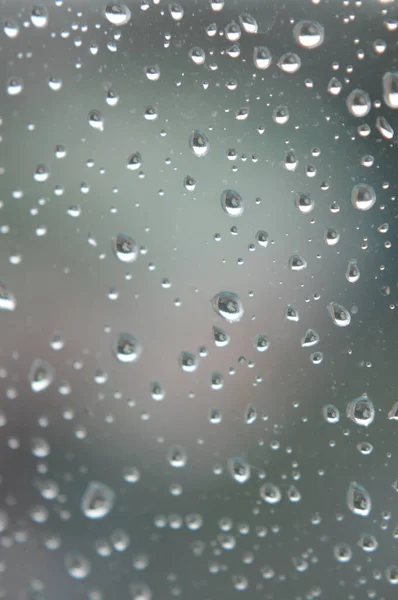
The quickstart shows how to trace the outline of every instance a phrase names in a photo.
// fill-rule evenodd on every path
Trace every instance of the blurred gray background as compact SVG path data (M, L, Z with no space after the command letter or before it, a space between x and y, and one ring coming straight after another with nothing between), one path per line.
M161 599L220 600L241 596L271 600L357 600L368 598L391 600L397 592L387 568L398 564L397 547L397 420L387 418L397 396L397 279L396 134L387 140L376 127L376 117L384 117L398 132L397 113L383 102L382 75L397 68L398 11L395 1L226 0L225 6L203 0L181 0L183 19L172 18L181 10L165 2L127 2L132 18L119 28L104 16L105 3L94 0L35 3L27 0L1 0L1 115L0 280L16 302L15 310L0 310L1 345L0 474L0 598L55 600ZM103 520L89 520L81 510L81 498L90 481L103 482L115 492L114 508ZM241 322L229 324L213 310L211 299L223 289L239 295L245 311ZM292 27L301 19L320 22L326 31L323 43L312 51L296 44ZM377 413L370 428L357 426L345 416L347 403L367 392ZM366 519L350 512L345 495L352 480L364 486L372 498L372 512ZM120 363L112 353L119 334L134 334L143 350L135 363ZM28 374L35 359L47 361L55 371L54 381L45 391L33 393ZM123 263L112 253L112 240L121 233L131 236L140 248L136 262ZM346 107L347 95L357 87L368 92L373 106L364 119L355 118ZM377 195L376 205L366 213L352 207L351 190L358 183L371 184ZM244 21L248 12L258 23L257 35L241 31L236 58L224 30L230 23ZM221 209L220 196L225 189L237 190L244 202L244 214L235 220ZM84 579L73 578L65 565L71 552L83 555L92 568ZM238 456L251 466L250 479L242 485L232 478L227 461ZM335 327L326 308L335 301L353 314L349 327ZM205 132L211 151L200 159L188 147L192 131ZM277 505L266 504L258 493L265 480L278 485L283 497ZM290 75L276 65L285 52L294 52L301 58L301 69ZM176 444L186 449L187 465L177 470L168 463L168 449ZM272 54L272 65L264 71L254 67L254 47L266 46ZM198 356L198 369L183 373L178 361L183 350ZM327 424L321 411L329 402L340 409L340 422ZM309 327L317 332L321 342L312 348L301 348L301 338ZM367 553L357 544L364 533L376 536L378 551ZM303 215L294 204L301 193L314 200L314 211ZM351 547L352 560L342 564L333 555L337 543ZM349 260L357 260L361 278L353 285L345 276ZM225 347L215 346L212 326L221 327L231 338ZM294 273L287 264L294 253L307 260L307 269ZM88 114L95 109L103 117L103 131L90 127ZM119 552L112 541L120 530L129 536L128 547ZM197 45L205 52L205 63L196 66L188 52ZM340 242L329 247L323 238L328 227L339 231ZM283 157L292 149L299 162L295 171L286 170ZM286 106L290 115L287 124L275 123L272 112ZM143 165L135 171L126 168L129 157L139 151ZM127 483L122 475L129 466L141 473L137 483ZM255 340L262 333L270 340L267 352L257 352ZM340 80L343 89L336 97L327 91L332 76ZM150 392L157 381L166 394L162 402L154 401ZM39 437L50 445L41 457L31 451ZM185 522L193 514L201 515L202 527L192 531ZM45 165L50 174L43 183L33 177L38 165ZM223 374L222 390L211 388L212 372ZM257 420L247 424L245 416L249 403L256 407ZM288 304L299 312L298 323L284 318ZM259 229L269 233L266 249L255 241ZM144 69L154 66L161 71L157 81L149 80ZM286 492L294 484L302 499L291 503ZM116 107L106 103L108 89L120 96ZM356 449L361 441L374 445L368 456ZM55 351L49 342L60 333L64 347ZM222 423L209 422L211 409L222 412ZM311 352L323 352L321 365L312 364ZM192 192L183 185L187 175L197 182ZM235 119L240 108L250 109L246 120ZM23 90L15 96L15 78L23 80ZM214 22L218 32L211 38L205 29ZM149 107L157 112L156 120L144 118ZM374 156L373 166L362 166L366 155ZM56 157L56 146L66 148L66 157ZM37 15L44 15L45 27L36 27ZM226 549L225 534L232 536L232 549Z

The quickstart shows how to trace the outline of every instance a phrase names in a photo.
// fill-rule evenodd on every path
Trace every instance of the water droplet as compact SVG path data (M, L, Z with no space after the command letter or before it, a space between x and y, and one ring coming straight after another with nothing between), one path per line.
M285 106L278 106L273 112L272 119L273 117L274 122L278 124L282 124L282 125L287 123L289 119L289 111L287 107Z
M88 115L88 121L91 127L100 131L103 131L104 127L104 120L99 110L91 110Z
M378 543L376 537L370 534L362 534L362 535L359 540L358 544L361 549L368 553L370 553L376 551L378 547Z
M13 96L19 95L23 90L24 89L24 85L23 80L19 77L12 77L7 80L6 88L8 95Z
M145 67L144 71L148 80L151 81L155 81L159 80L160 76L160 70L159 65L155 64L156 65L152 65Z
M310 195L301 193L295 200L295 205L296 207L301 213L306 214L310 213L314 208L315 204Z
M348 96L346 102L347 107L349 111L354 117L361 118L366 116L370 112L371 106L371 101L368 93L363 90L359 89L354 89Z
M181 21L184 15L184 11L183 7L179 4L175 3L169 5L169 10L171 17L176 21Z
M289 305L285 308L285 317L288 321L297 322L299 321L299 313L293 306Z
M268 69L271 64L272 60L272 56L270 51L267 47L263 46L258 46L254 48L253 55L253 60L255 67L261 70Z
M324 238L326 243L326 244L330 246L335 245L339 242L340 238L340 234L337 229L331 228L329 228L325 230Z
M244 210L244 206L243 201L240 195L234 190L228 189L223 192L221 196L221 205L224 211L230 216L235 217L239 217L243 214Z
M215 326L213 326L213 336L215 344L218 347L223 347L229 344L230 338L228 334L223 330Z
M350 561L352 557L352 551L350 547L347 543L339 543L334 546L333 553L336 560L341 563L346 563Z
M260 352L264 352L268 349L270 344L269 340L267 336L262 334L260 334L256 336L255 341L255 345L256 349Z
M216 313L231 323L240 321L243 315L244 311L242 303L238 295L232 292L220 292L213 297L212 302L213 307Z
M348 262L348 263L345 276L346 276L347 281L351 283L355 283L359 280L360 276L360 272L357 261L353 259Z
M165 396L165 392L161 385L158 381L156 381L152 383L151 390L151 396L153 400L157 401L161 401L163 400Z
M347 493L347 503L348 507L353 513L357 515L367 517L370 513L372 508L372 504L370 496L366 489L361 485L355 482L351 482L348 488Z
M39 164L36 168L33 175L34 180L41 183L46 181L49 178L50 172L47 166L43 164Z
M256 34L258 31L258 24L256 20L253 16L248 13L241 13L239 16L239 20L242 27L246 33L252 34Z
M170 465L175 468L182 468L186 466L187 462L187 455L185 450L182 446L178 445L174 445L169 448L167 455L167 459Z
M113 88L109 88L107 91L106 96L106 102L109 106L114 107L119 103L120 97L118 93Z
M128 333L120 333L115 343L114 350L113 349L114 354L119 361L123 363L131 363L136 361L140 357L142 349L140 344L136 338L132 335Z
M287 496L290 501L291 502L295 503L300 501L302 496L298 489L293 485L290 485L287 491Z
M150 587L146 583L140 582L138 583L133 583L129 585L129 593L132 600L152 600L152 592Z
M319 343L320 339L319 335L312 329L308 329L305 333L301 340L301 346L304 347L311 347Z
M391 420L398 420L398 402L395 402L391 408L388 413L388 419Z
M38 458L45 458L50 454L51 450L50 444L44 438L40 437L34 437L31 441L31 450L33 455Z
M388 107L394 109L398 109L398 72L387 72L383 77L382 84L383 82L383 95L384 101Z
M19 34L20 30L19 26L17 22L11 19L7 19L4 23L3 28L3 30L6 36L12 39L15 39Z
M307 268L307 263L305 259L299 255L296 254L291 256L288 262L288 265L291 271L301 271Z
M242 458L238 457L228 459L228 469L233 479L237 482L242 484L246 483L249 479L251 474L251 468L249 464Z
M182 351L179 358L179 363L181 368L183 371L188 373L196 371L198 365L198 361L195 355L187 351Z
M130 170L137 170L141 168L142 166L142 158L140 153L139 152L135 152L128 158L127 167Z
M225 28L225 36L227 40L231 42L235 42L239 40L241 36L241 29L239 25L234 21L231 21Z
M376 201L376 194L374 190L370 185L365 183L361 184L358 184L353 187L351 195L352 205L359 210L364 211L370 210L374 205Z
M116 26L120 26L124 25L128 23L131 17L131 13L129 9L126 5L117 3L108 3L105 8L104 14L106 18L111 24Z
M9 290L4 282L0 280L0 310L14 311L16 307L16 299L14 295Z
M28 378L32 391L37 392L43 391L49 387L53 381L55 376L55 371L53 367L46 361L41 359L35 359L32 364L30 368Z
M254 423L256 421L258 414L256 409L254 405L250 403L251 404L248 404L245 411L245 415L244 417L245 423L250 424Z
M89 560L83 555L77 552L68 552L65 556L65 567L68 574L72 577L76 579L85 579L89 575L91 568L91 564Z
M398 567L396 566L390 566L385 570L385 574L387 582L392 585L397 585L398 583Z
M321 364L324 358L324 357L323 353L318 351L311 354L310 357L311 362L315 365L317 365Z
M282 55L278 62L278 67L284 72L290 74L296 73L300 69L301 65L301 61L300 57L296 54L292 52L289 52Z
M349 325L351 321L351 316L350 312L341 305L332 301L328 306L328 311L331 318L334 324L340 327L345 327Z
M260 491L260 496L263 500L269 504L275 504L280 502L281 498L281 492L279 488L273 483L267 482L261 486Z
M256 233L256 240L259 245L264 248L266 248L268 245L269 237L267 232L262 230L261 230Z
M290 150L290 151L286 152L284 159L284 167L289 171L295 171L299 163L299 162L294 151Z
M138 253L138 248L136 243L131 236L124 234L118 234L116 238L113 238L112 243L112 248L115 255L121 262L129 263L133 262L137 259Z
M63 83L61 79L54 77L50 77L48 81L48 85L51 90L55 91L59 91L62 87Z
M48 24L49 17L47 8L42 5L37 5L32 9L31 16L31 21L34 26L38 28L45 28Z
M209 419L210 423L214 424L218 424L221 423L222 419L222 414L220 410L216 408L212 408L209 412Z
M211 375L210 380L210 384L212 389L216 391L218 391L222 389L224 385L224 379L221 373L217 372L213 372Z
M93 481L88 484L88 485L81 499L81 510L85 516L91 519L101 519L108 515L114 506L115 498L115 493L108 485L99 482Z
M324 406L322 410L323 416L327 423L334 424L339 422L340 420L340 412L338 408L332 404L328 404Z
M197 46L195 46L189 50L189 56L193 63L197 65L203 65L206 59L206 57L205 53L203 49Z
M342 88L342 84L337 78L333 77L329 81L327 89L330 94L336 96L341 93Z
M206 135L198 130L194 130L191 135L189 141L189 146L194 154L198 157L203 157L207 155L210 149L210 145L209 140Z
M367 442L361 442L357 444L357 448L360 453L366 456L367 455L371 454L373 451L373 445Z
M384 138L389 140L394 138L394 130L392 126L390 124L385 117L379 115L376 119L376 127L378 131Z
M307 49L313 49L319 47L323 43L324 39L324 27L319 23L315 21L303 20L300 21L294 26L293 33L294 38L297 44Z
M347 406L346 413L347 417L353 421L357 425L368 427L369 425L373 423L375 416L375 409L372 401L366 393L363 393L360 397L356 398L349 402Z

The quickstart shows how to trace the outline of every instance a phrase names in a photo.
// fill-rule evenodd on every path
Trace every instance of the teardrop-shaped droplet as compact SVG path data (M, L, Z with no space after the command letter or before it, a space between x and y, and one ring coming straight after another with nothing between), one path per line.
M290 257L288 264L290 270L295 271L301 271L307 268L307 263L305 259L299 255L295 254Z
M299 162L295 153L293 150L289 150L291 151L286 152L284 159L284 166L286 170L291 171L295 171L299 163Z
M360 272L357 261L353 259L348 262L348 263L345 276L346 276L347 281L351 283L355 283L359 280L360 276Z
M241 29L239 25L239 24L234 21L230 21L232 22L228 23L224 30L226 39L231 42L235 42L239 40L241 36Z
M270 51L267 47L263 46L256 46L253 51L253 60L254 64L257 69L264 70L268 68L271 64L272 60L272 56Z
M295 205L296 207L301 213L306 214L311 213L314 208L315 204L310 195L301 193L295 200Z
M398 422L398 402L395 402L391 408L388 413L388 419L391 420L397 420Z
M136 243L132 237L125 234L118 234L112 241L112 248L115 255L121 262L129 263L133 262L137 259L138 253L138 248Z
M256 233L256 240L259 245L264 248L266 248L268 245L269 237L267 232L263 230L261 230Z
M202 132L198 130L194 130L191 135L189 141L189 145L193 153L198 157L203 157L207 155L210 149L210 143L208 137Z
M242 27L246 33L252 34L256 34L258 31L258 24L256 20L253 16L248 13L241 13L239 16L239 20Z
M179 363L181 368L183 371L188 373L193 372L197 369L198 363L197 357L192 353L187 351L182 351L179 358Z
M212 304L215 311L218 314L229 322L231 323L240 321L243 315L244 311L242 302L238 295L232 292L223 291L215 295L212 300Z
M300 69L301 65L301 61L300 57L296 54L292 52L289 52L282 55L278 62L278 67L284 72L290 74L294 74Z
M16 307L16 299L14 295L7 287L5 283L0 280L0 310L10 311L14 311Z
M206 57L205 53L203 49L197 46L194 47L190 49L188 54L193 63L197 65L202 65L205 63Z
M305 333L301 340L301 346L304 347L311 347L319 343L320 339L318 334L312 329L308 329Z
M332 404L328 404L324 406L322 410L323 416L326 422L332 424L339 422L340 418L340 412L338 408Z
M371 101L369 95L366 91L359 89L354 89L348 96L346 102L347 107L349 111L354 117L361 118L365 117L370 111L371 107Z
M287 490L287 496L290 502L295 503L300 501L302 496L298 489L293 485L290 485Z
M359 210L364 211L370 210L374 205L376 201L376 194L374 189L370 185L363 183L354 186L352 190L351 197L352 202L353 206Z
M125 4L119 3L113 3L111 2L106 5L104 13L106 18L111 24L116 26L120 26L124 25L128 23L131 17L131 13L129 9Z
M136 338L132 335L128 333L120 333L116 341L114 349L114 353L119 362L126 363L131 363L136 361L140 357L142 349L140 344Z
M328 311L331 318L334 324L340 327L345 327L349 325L351 321L351 315L349 311L341 305L332 301L328 306Z
M215 344L218 347L223 347L229 344L230 338L228 334L223 330L222 329L215 326L213 326L213 336Z
M170 465L175 468L184 468L187 463L187 454L185 450L182 446L178 445L174 445L169 448L167 455L167 459Z
M97 130L102 131L104 130L104 120L102 114L97 110L91 110L88 115L88 121L91 127Z
M141 168L142 166L142 158L140 153L139 152L135 152L128 158L127 167L130 170L137 170Z
M253 404L249 403L246 408L244 417L245 423L250 424L254 423L256 420L258 415L257 410Z
M251 473L251 467L243 458L239 457L235 457L228 460L228 469L233 479L237 482L241 484L245 483L249 480Z
M394 135L394 129L384 116L378 116L376 119L376 127L378 131L384 138L389 140L393 139Z
M43 391L49 387L53 381L55 376L55 370L47 361L40 359L35 359L32 364L30 368L28 377L29 381L32 391L37 392Z
M297 310L291 305L288 305L285 309L285 317L288 321L297 322L299 321L299 314Z
M184 15L184 10L182 6L177 3L173 3L169 5L169 9L170 15L175 21L181 21Z
M363 426L367 427L373 423L375 416L375 409L372 401L368 395L365 393L361 395L361 396L350 401L347 406L346 413L347 417L353 421L356 425Z
M324 28L321 24L316 21L306 20L302 20L295 25L293 29L293 35L296 42L298 44L304 48L309 49L313 49L319 47L323 43L324 37Z
M222 389L224 385L224 379L223 375L219 372L215 371L211 373L210 380L210 385L213 390L218 391Z
M239 217L243 214L244 210L244 206L243 201L240 195L234 190L228 189L223 192L221 196L221 205L224 211L230 216L235 217Z
M95 481L91 481L88 485L82 497L81 504L81 510L85 516L91 519L101 519L108 515L114 506L115 494L113 490L105 484Z
M281 492L279 488L274 483L268 482L261 486L260 491L260 496L266 503L271 504L275 504L280 502L281 498Z
M334 228L329 228L325 230L324 237L326 244L330 246L336 245L339 242L340 238L340 234L338 230Z
M107 91L106 96L106 102L109 106L114 107L119 103L120 97L118 93L113 88L109 88Z
M342 88L342 84L337 78L333 77L329 81L327 89L330 94L336 96L341 93Z
M383 97L385 102L389 108L394 109L398 109L398 72L386 72L383 78Z
M365 517L369 515L371 511L372 507L371 497L365 488L361 485L355 482L351 482L348 488L347 493L347 503L348 507L354 514Z
M268 349L270 344L269 340L267 336L263 334L258 334L255 339L255 345L256 349L260 352L264 352Z

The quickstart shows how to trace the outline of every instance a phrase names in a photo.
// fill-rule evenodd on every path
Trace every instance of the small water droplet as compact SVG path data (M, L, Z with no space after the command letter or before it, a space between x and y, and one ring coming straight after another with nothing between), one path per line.
M376 127L378 131L384 138L389 140L393 139L394 135L394 130L390 123L388 122L386 118L382 116L378 116L376 119Z
M373 445L368 442L361 442L357 444L357 448L360 453L365 456L371 454L373 451Z
M202 65L204 64L206 59L206 55L203 49L197 46L195 46L190 49L188 54L193 63L197 65Z
M254 423L256 421L258 414L256 409L254 405L250 403L249 403L246 408L244 417L245 423L250 424Z
M369 184L363 183L354 186L352 190L351 197L352 202L353 206L359 210L364 211L370 210L374 205L376 201L376 194L374 190Z
M319 343L320 339L319 335L312 329L308 329L305 333L301 340L301 346L304 347L311 347Z
M108 515L114 506L115 498L115 493L108 485L99 482L93 481L88 484L88 485L81 499L81 510L85 516L91 519L101 519Z
M130 170L134 171L140 169L142 166L142 158L140 153L139 152L135 152L128 158L127 167Z
M212 302L213 307L216 313L231 323L240 321L242 317L244 312L243 305L238 295L232 292L228 292L220 292L213 297Z
M351 321L351 316L350 312L341 305L332 301L328 306L328 311L331 318L334 324L340 327L345 327L349 325Z
M270 344L269 340L267 336L263 334L260 334L256 336L255 341L255 345L256 349L260 352L264 352L268 349Z
M173 3L169 5L169 12L172 18L176 21L181 21L184 15L184 10L182 6L181 5L176 3Z
M290 485L287 490L287 496L290 501L291 502L295 503L300 501L302 497L300 492L299 491L294 485Z
M261 70L268 69L271 64L272 60L272 56L270 51L267 47L263 46L256 46L253 51L253 60L255 67Z
M284 159L284 166L286 170L291 171L295 171L299 163L299 162L294 151L290 150L291 151L286 152Z
M19 95L23 90L24 88L24 84L23 80L19 77L12 77L7 80L6 88L8 95L13 96Z
M223 330L215 326L213 326L213 336L215 344L218 347L222 347L227 346L230 340L230 336Z
M336 96L341 93L342 88L342 84L336 77L332 77L329 81L327 89L330 94Z
M16 307L16 298L7 287L5 283L0 280L0 310L10 311L14 311Z
M340 238L340 234L337 229L331 228L329 228L325 230L324 238L327 245L331 246L335 245L339 242Z
M210 145L209 140L206 135L198 130L194 130L191 135L189 141L189 146L194 154L198 157L203 157L207 155L210 149Z
M187 455L185 450L182 446L178 445L174 445L169 448L167 455L167 459L170 465L175 468L182 468L186 466L187 462Z
M293 35L296 42L298 44L304 48L309 49L314 49L318 47L323 43L324 39L324 28L321 24L316 21L302 20L295 25L293 29Z
M347 281L351 283L355 283L359 280L360 276L360 272L357 261L353 259L348 262L348 263L345 276L346 276Z
M388 419L391 420L397 420L398 422L398 402L395 402L391 408L388 413Z
M131 13L129 9L125 4L113 3L108 3L105 8L104 14L106 18L111 24L116 26L120 26L124 25L128 23L131 17Z
M261 486L260 491L260 496L266 503L271 504L275 504L280 502L281 498L281 492L279 488L273 483L267 482Z
M291 271L301 271L307 268L307 263L305 259L299 255L296 254L291 256L288 262L288 265Z
M103 117L100 112L101 111L95 110L91 110L88 115L88 121L91 127L97 130L102 131L104 130L104 121Z
M284 72L290 74L294 74L300 69L301 65L301 61L300 57L296 54L292 52L289 52L282 55L278 62L278 67Z
M334 546L333 553L336 560L340 563L346 563L350 561L352 557L352 551L350 547L347 543L339 543Z
M228 469L233 479L237 482L241 484L245 483L249 480L251 473L251 468L249 464L242 458L238 457L228 459Z
M43 391L49 387L53 381L55 376L55 370L47 361L40 359L35 359L32 364L30 368L28 378L32 391L37 392Z
M347 503L348 507L353 513L357 515L367 517L370 513L372 508L372 504L370 496L366 489L361 485L355 482L351 482L348 488L347 493Z
M138 248L136 243L131 236L124 234L118 234L112 241L112 248L115 255L121 262L129 263L133 262L137 259L138 253Z
M4 22L3 29L5 35L11 39L15 39L19 34L20 30L18 23L12 19L8 19Z
M222 389L224 385L224 379L221 373L217 372L213 372L211 375L210 380L210 384L212 389L216 391L218 391Z
M338 423L340 420L340 412L338 408L332 404L328 404L324 406L322 410L323 416L326 422L332 424Z
M89 575L91 568L91 564L89 560L83 555L77 552L68 552L65 556L64 562L67 573L72 577L79 580L84 579Z
M273 113L272 117L275 123L280 124L282 125L287 123L289 119L289 111L287 107L285 106L278 106L273 112Z
M244 206L243 201L240 195L234 190L228 189L223 192L221 196L221 205L224 211L230 216L235 217L239 217L243 214L244 210Z
M354 89L348 96L346 102L347 107L349 111L354 117L361 118L365 117L370 111L371 107L371 101L369 95L366 91L359 89Z
M179 363L181 368L183 371L188 373L196 371L196 370L198 366L198 361L196 357L193 353L186 351L182 351L179 358Z
M285 308L285 317L288 321L297 322L299 321L299 313L293 306L289 305Z
M131 363L136 361L140 357L142 349L140 344L136 338L132 335L128 333L120 333L115 343L113 352L119 362L126 363Z
M347 417L353 421L357 425L363 426L367 427L373 423L375 416L375 409L372 401L366 393L361 395L361 396L350 401L347 406L346 413Z
M107 91L106 96L106 102L109 106L114 107L119 103L120 97L118 93L113 88L109 88Z

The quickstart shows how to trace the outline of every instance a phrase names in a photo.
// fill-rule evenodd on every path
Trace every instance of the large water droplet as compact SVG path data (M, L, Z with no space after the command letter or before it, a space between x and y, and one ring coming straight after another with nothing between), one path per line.
M341 305L332 301L328 306L328 311L331 318L334 324L340 327L345 327L349 325L351 321L351 316L350 312Z
M261 230L256 233L256 240L259 245L264 248L265 248L268 246L268 242L269 238L268 233L265 231Z
M299 163L299 162L294 151L290 150L290 151L286 152L284 159L284 167L289 171L295 171Z
M310 195L301 193L295 200L295 205L296 207L301 213L306 214L310 213L314 208L315 204Z
M125 4L113 3L108 3L105 9L104 13L106 18L111 24L116 26L120 26L124 25L128 23L131 17L131 13L129 9Z
M188 54L193 63L197 65L202 65L205 63L206 57L205 53L203 49L197 46L194 47L190 49Z
M228 468L231 475L234 480L239 483L242 484L246 483L249 479L251 474L251 468L249 464L242 458L238 457L228 459Z
M24 88L24 83L21 77L12 77L7 80L6 88L8 95L13 96L19 95L23 90Z
M228 334L223 330L222 329L215 326L213 326L213 336L215 344L218 347L223 347L229 344L230 338Z
M182 6L181 5L176 3L173 3L169 5L169 10L171 17L176 21L181 21L184 15L184 10Z
M128 158L127 167L130 170L137 170L141 168L142 164L142 158L140 153L139 152L135 152Z
M31 21L34 26L38 28L43 28L47 26L49 18L48 11L46 7L42 5L37 5L32 9L31 16Z
M108 485L99 482L93 481L88 484L88 485L82 497L81 504L81 510L85 516L91 519L101 519L108 515L114 506L115 498L115 493Z
M384 116L378 116L376 119L376 127L378 131L384 138L389 140L393 139L394 135L394 129Z
M191 135L189 141L189 146L194 154L198 157L203 157L207 155L210 149L210 144L209 140L206 135L202 132L198 130L194 130Z
M291 305L288 305L285 309L285 317L288 321L297 322L299 321L299 314L297 310Z
M324 238L327 245L331 246L335 245L339 242L340 238L340 234L338 230L334 228L329 228L325 230Z
M307 268L307 263L305 259L299 255L296 254L291 256L288 262L288 264L289 268L293 271L301 271Z
M234 190L228 189L223 192L221 196L221 205L224 211L230 216L234 217L238 217L242 215L244 211L244 206L243 201L240 195Z
M256 46L253 51L253 60L255 67L261 70L268 69L271 64L272 60L272 56L270 51L267 47L263 46Z
M53 381L55 376L55 370L47 361L40 359L35 359L32 364L30 368L28 378L32 391L37 392L43 391L49 387Z
M313 49L319 47L323 43L324 37L324 27L319 23L315 21L305 20L300 21L294 26L293 33L294 38L297 44L307 49Z
M345 276L347 280L351 283L355 283L359 280L360 276L360 272L357 261L353 259L348 262L348 263Z
M132 335L128 333L120 333L115 343L114 352L115 355L118 360L123 363L131 363L136 361L140 357L142 349L140 344L136 338Z
M112 241L112 248L115 255L121 262L130 263L136 260L138 253L138 248L136 243L132 237L125 234L118 234Z
M269 340L267 336L263 334L258 334L255 339L255 345L256 349L260 352L264 352L268 349L270 344Z
M20 29L18 23L12 19L7 19L4 23L3 30L6 36L12 39L14 39L19 35Z
M374 190L370 185L365 183L361 184L358 184L353 187L351 195L352 205L359 210L364 211L371 209L374 205L376 201L376 194Z
M369 96L367 92L363 90L359 89L354 89L348 96L346 102L347 107L349 111L354 117L361 118L366 116L370 112L371 106L371 101Z
M269 504L275 504L280 502L281 498L281 492L279 488L274 484L269 481L261 486L260 491L260 496L263 500Z
M244 311L242 302L238 295L232 292L220 292L213 297L212 302L213 307L216 312L222 317L231 323L240 321L243 315Z
M387 72L383 77L383 96L384 100L388 107L394 109L398 109L398 72Z
M5 283L0 280L0 310L13 311L16 307L16 298L7 287Z
M375 416L375 409L372 401L366 393L364 393L359 397L354 399L349 402L346 409L346 413L347 417L353 421L356 425L368 427L369 425L373 423Z
M252 34L256 34L258 31L258 24L256 20L253 16L248 13L241 13L239 16L239 20L241 25L246 33Z
M301 340L301 346L304 347L311 347L319 343L320 339L319 335L312 329L308 329L305 333Z
M301 61L300 57L296 54L292 52L289 52L282 55L278 62L278 66L283 72L291 74L296 73L300 69L301 65Z
M192 353L187 351L182 351L179 357L179 362L181 369L185 372L189 372L187 373L193 372L197 369L198 363L197 357Z
M289 119L289 111L287 107L285 106L278 106L273 112L272 119L273 117L274 122L278 124L282 124L282 125L287 123Z
M338 408L332 404L328 404L323 407L322 412L324 419L328 422L326 423L334 424L340 421L340 412Z
M369 515L371 511L372 505L371 499L369 494L365 488L361 485L355 482L351 482L348 488L347 493L347 503L348 507L354 514L365 517Z

